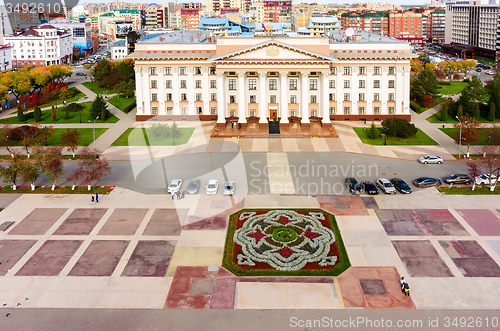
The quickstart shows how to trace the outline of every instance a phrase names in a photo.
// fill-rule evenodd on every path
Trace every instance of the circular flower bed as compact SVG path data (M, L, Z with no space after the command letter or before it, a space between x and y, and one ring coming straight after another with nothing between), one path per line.
M281 275L285 276L300 275L338 275L350 266L334 216L321 210L303 209L279 209L275 210L243 210L235 214L231 215L226 242L223 265L227 269L237 275Z

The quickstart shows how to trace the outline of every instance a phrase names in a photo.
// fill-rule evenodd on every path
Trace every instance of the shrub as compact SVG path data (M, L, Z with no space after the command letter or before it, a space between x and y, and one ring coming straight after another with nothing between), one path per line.
M470 82L470 79L469 78L465 78L464 77L463 82L468 82L466 83Z
M411 101L410 104L410 108L416 112L419 113L420 113L424 110L414 101Z
M80 104L76 103L71 103L67 105L66 109L70 112L77 112L83 110L84 107Z
M376 139L378 135L378 131L377 130L374 122L373 121L370 127L367 132L367 137L370 139Z
M453 75L453 80L459 80L460 79L460 75L456 73Z
M51 118L53 122L56 122L57 118L56 117L56 113L54 105L52 105L51 112Z
M404 119L396 118L388 118L382 122L383 127L386 128L388 135L397 137L406 138L414 135L417 133L417 129L415 125Z
M489 121L493 121L495 120L496 108L495 103L491 102L493 103L490 103L490 106L488 115L488 119Z
M124 112L127 113L128 113L136 107L136 103L135 101L129 105L128 106L124 108Z
M41 111L40 107L36 106L34 109L33 113L35 122L40 122L41 120L42 114L41 116Z
M18 121L21 122L25 121L24 115L24 111L22 106L20 104L17 109L17 113Z
M8 132L9 139L11 139L15 141L21 141L26 137L33 134L37 135L40 129L35 126L23 125L10 129Z
M424 97L422 101L424 106L427 108L431 107L434 104L435 100L430 96L424 96Z
M438 84L443 86L444 85L451 85L451 82L447 81L439 81Z
M448 106L446 103L442 105L440 113L440 119L441 121L445 121L447 117L448 110Z

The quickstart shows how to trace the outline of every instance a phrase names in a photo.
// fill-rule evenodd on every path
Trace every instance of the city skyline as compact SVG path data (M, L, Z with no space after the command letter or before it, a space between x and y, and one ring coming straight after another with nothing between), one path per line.
M333 2L328 0L320 1L309 2L305 1L292 1L293 5L304 3L315 3L324 5L335 4L343 4L366 3L391 3L395 4L408 6L408 1L403 0L387 1L366 1L348 0L344 0L340 2ZM174 1L161 1L157 2L144 0L137 0L133 1L127 1L133 3L155 3L160 4L163 2L176 2ZM413 5L419 6L424 5L431 2L429 1L416 1ZM206 0L202 0L198 1L178 1L178 3L189 2L200 2L204 5L206 4ZM113 1L85 1L88 3L110 3Z

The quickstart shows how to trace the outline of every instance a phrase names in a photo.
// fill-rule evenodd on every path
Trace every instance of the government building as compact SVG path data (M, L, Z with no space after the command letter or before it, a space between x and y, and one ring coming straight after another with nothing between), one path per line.
M410 118L410 60L416 56L411 51L407 42L362 31L351 30L325 36L307 37L285 31L257 37L250 33L242 33L237 37L210 37L200 31L177 31L153 37L137 42L134 53L127 56L135 61L137 111L136 120L141 121L157 116L159 120L215 120L219 128L228 127L237 128L257 127L262 129L271 125L285 128L291 124L308 127L313 124L328 128L333 121L362 120L382 120L388 117Z

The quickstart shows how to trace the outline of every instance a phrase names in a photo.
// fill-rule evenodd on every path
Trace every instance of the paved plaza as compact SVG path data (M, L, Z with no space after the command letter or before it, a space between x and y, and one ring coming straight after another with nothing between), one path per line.
M0 302L8 308L105 308L256 309L344 309L355 308L404 309L427 308L498 308L500 277L500 213L496 196L447 196L439 194L435 189L421 190L409 196L321 196L309 197L288 195L208 196L188 196L182 200L172 200L166 195L147 195L118 188L109 195L102 196L98 205L88 205L88 197L80 195L23 195L3 203L5 208L0 214L0 222L15 221L14 225L0 235ZM237 277L222 267L222 262L229 215L244 208L320 208L335 215L351 264L350 268L337 277ZM411 285L411 297L406 297L400 292L399 279L403 275Z

